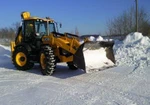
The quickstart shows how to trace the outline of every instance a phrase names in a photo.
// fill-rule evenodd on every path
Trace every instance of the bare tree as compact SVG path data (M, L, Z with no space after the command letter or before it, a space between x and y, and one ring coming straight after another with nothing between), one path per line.
M13 26L0 28L0 38L3 42L4 43L7 45L9 45L9 42L15 39L16 33L17 30L20 24L21 23L17 22L13 24L11 25Z
M77 26L75 29L75 34L79 36L79 32Z
M13 30L16 31L17 31L20 25L20 22L15 22L17 23L13 23L12 26Z
M131 7L129 10L125 11L120 15L117 17L113 19L108 21L107 24L107 29L108 27L107 34L110 35L122 35L127 34L131 32L133 32L136 30L136 26L135 23L136 25L135 17L136 13L135 15L135 8ZM140 8L138 12L139 12L138 15L139 26L138 28L139 32L142 32L144 34L150 35L150 22L148 18L148 13L143 9L145 8Z

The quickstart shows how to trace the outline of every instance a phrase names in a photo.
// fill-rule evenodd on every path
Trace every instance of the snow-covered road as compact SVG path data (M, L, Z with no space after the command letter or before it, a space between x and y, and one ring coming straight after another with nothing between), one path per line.
M29 71L18 71L13 69L9 69L5 68L0 70L0 103L3 105L101 105L99 104L106 105L104 104L113 105L150 105L150 84L149 75L142 74L137 76L136 73L131 71L134 68L123 67L123 66L110 69L103 71L87 74L79 70L77 71L71 71L65 66L60 65L57 69L53 76L43 76L37 66L33 70Z
M135 63L129 66L124 64L133 63L131 62L124 63L123 58L121 58L121 53L118 52L122 50L119 46L119 50L115 53L119 55L119 58L116 54L116 58L121 59L120 64L116 67L101 71L90 73L86 73L81 70L73 71L69 70L64 63L58 65L55 72L52 76L43 76L40 71L39 65L34 66L33 70L24 71L20 71L16 70L12 64L10 56L10 51L7 47L0 45L0 105L150 105L150 66L136 67ZM148 52L145 57L147 56L146 60L149 62ZM135 54L130 53L130 56L133 56ZM139 58L137 63L140 63ZM128 60L125 56L125 60ZM134 60L129 60L134 62L135 62ZM122 53L125 54L125 52Z

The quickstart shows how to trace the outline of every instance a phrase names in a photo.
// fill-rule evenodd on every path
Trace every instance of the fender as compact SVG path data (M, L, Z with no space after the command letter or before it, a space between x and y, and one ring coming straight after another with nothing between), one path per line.
M30 46L26 43L22 43L18 44L15 48L16 49L20 47L23 47L29 52L33 51L32 50Z

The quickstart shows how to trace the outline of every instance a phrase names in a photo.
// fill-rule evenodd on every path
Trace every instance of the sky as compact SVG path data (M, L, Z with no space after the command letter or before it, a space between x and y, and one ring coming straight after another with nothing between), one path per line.
M17 22L21 22L21 18L20 15L22 11L28 11L30 12L32 16L44 17L48 16L52 18L56 21L62 23L62 27L59 32L74 32L76 27L78 30L80 35L91 34L103 34L106 32L107 28L107 23L109 20L114 18L120 15L123 11L127 10L132 6L136 7L135 6L135 0L1 0L0 5L0 28L3 27L8 27ZM138 0L139 7L143 7L146 11L150 12L150 0Z

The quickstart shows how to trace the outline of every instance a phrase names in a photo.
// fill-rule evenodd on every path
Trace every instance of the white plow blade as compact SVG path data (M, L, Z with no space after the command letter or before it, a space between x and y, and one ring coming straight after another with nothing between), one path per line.
M101 48L93 50L87 50L83 49L83 53L85 61L86 71L85 69L86 73L89 73L102 70L106 68L107 68L111 67L115 65L111 60L107 58L105 49L102 47Z

